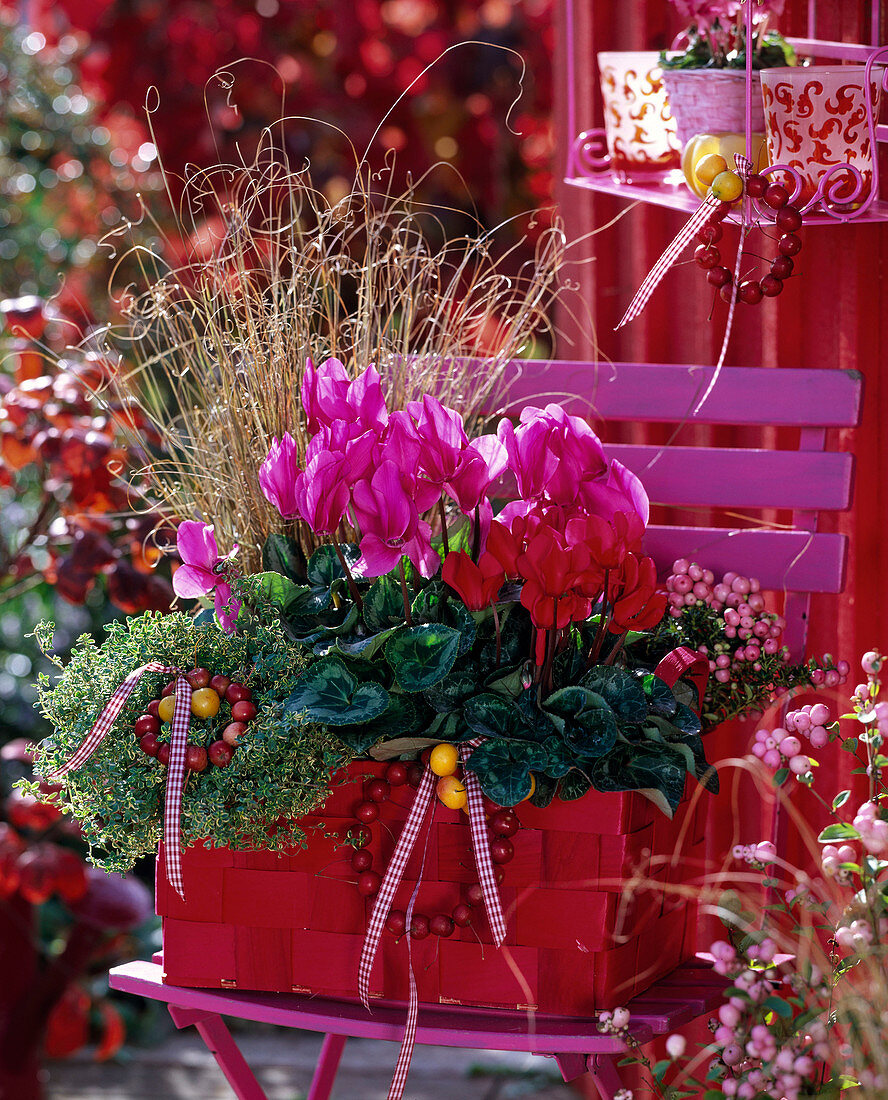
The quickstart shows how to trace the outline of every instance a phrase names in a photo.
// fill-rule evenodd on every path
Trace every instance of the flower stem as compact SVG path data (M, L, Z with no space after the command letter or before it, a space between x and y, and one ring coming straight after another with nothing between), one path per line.
M445 555L449 554L450 550L444 500L443 496L439 499L438 506L440 515L443 547Z
M408 627L413 625L410 607L409 595L407 586L404 559L402 556L399 563L401 590L404 609L405 620Z
M363 600L338 542L334 540L333 544L335 551L346 577L351 596L359 611L363 611Z
M480 506L476 505L474 512L474 525L473 536L472 561L477 564L480 553L481 530L480 517Z
M499 668L501 657L501 646L502 646L500 621L495 601L491 600L491 606L494 620L496 641L495 664L495 668Z

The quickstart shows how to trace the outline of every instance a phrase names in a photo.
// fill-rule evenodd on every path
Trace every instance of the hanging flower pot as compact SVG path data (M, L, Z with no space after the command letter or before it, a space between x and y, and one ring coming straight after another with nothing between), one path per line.
M680 148L675 121L669 109L659 56L655 51L599 52L598 58L604 113L606 140L613 173L620 181L647 180L679 166Z
M663 78L667 92L669 107L675 120L678 137L683 146L696 133L744 132L746 127L746 81L745 72L732 69L670 69L663 69ZM763 133L765 124L761 86L761 73L757 71L752 74L752 107L751 126L754 133Z

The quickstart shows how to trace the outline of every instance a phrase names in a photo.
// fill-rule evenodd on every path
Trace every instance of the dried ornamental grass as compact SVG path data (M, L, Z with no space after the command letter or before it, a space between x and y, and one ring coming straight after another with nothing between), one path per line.
M555 295L565 241L559 225L541 232L532 262L519 263L517 246L495 257L495 230L447 240L435 212L413 201L414 188L395 192L393 164L374 174L355 155L356 171L350 193L333 203L313 184L309 165L294 171L276 147L270 128L255 161L247 166L217 166L189 177L179 213L183 230L192 240L191 253L179 267L165 267L153 253L137 249L145 284L120 293L129 328L126 333L106 330L106 343L123 351L123 363L113 382L118 392L140 405L159 435L164 457L150 464L153 487L176 516L213 522L222 552L239 543L245 570L259 567L260 548L269 533L284 531L284 522L261 494L256 474L273 438L289 431L303 449L307 438L298 394L305 361L339 357L353 375L374 362L383 376L390 407L399 407L429 391L470 418L481 411L509 361L552 333L548 315ZM315 544L309 530L292 531L309 552Z

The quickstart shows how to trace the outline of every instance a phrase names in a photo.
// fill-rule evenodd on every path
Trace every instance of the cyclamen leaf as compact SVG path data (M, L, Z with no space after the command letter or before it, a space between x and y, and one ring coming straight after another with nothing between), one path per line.
M596 759L609 751L617 741L618 727L615 715L602 696L591 690L581 687L566 687L552 694L544 702L542 706L564 720L563 734L566 741L584 759Z
M532 742L489 740L474 749L465 766L475 773L483 790L493 801L502 806L516 805L530 794L532 785L530 773L541 769L545 763L545 752L542 747Z
M461 639L459 631L440 624L423 624L403 630L389 640L385 648L386 657L401 688L410 692L422 691L441 681L451 670L456 659Z
M648 705L650 714L666 718L672 718L676 711L678 704L671 688L659 677L652 673L646 673L640 678L643 690L648 699Z
M387 691L376 682L360 682L337 657L320 658L302 677L284 704L284 712L301 713L320 722L335 726L365 723L381 715L389 706L390 698Z
M583 686L599 694L620 718L629 723L641 723L648 714L648 703L640 684L631 674L622 669L611 666L596 666L591 669L581 682Z
M304 556L296 541L281 534L272 534L267 537L262 549L262 563L263 569L277 573L297 583L304 583L306 574L306 565Z
M307 580L312 587L329 588L335 580L347 578L333 545L325 544L316 549L309 560L307 568ZM339 547L350 570L354 576L356 565L361 556L359 547L353 544L343 543Z
M666 745L634 744L619 742L610 753L595 761L592 767L591 777L596 788L601 791L616 791L646 789L650 788L661 791L673 811L677 808L684 794L686 770L683 758Z
M404 623L404 606L399 583L391 575L385 575L376 579L364 596L363 618L367 628L375 633Z
M489 738L500 738L508 740L531 741L539 740L534 731L525 721L518 709L510 700L491 693L483 693L469 698L463 706L463 715L468 726L476 733Z
M301 588L292 580L274 571L269 571L252 576L252 580L258 583L262 591L272 603L280 609L285 611L288 605L299 595Z
M442 623L460 631L460 639L458 655L463 655L471 648L475 640L477 628L474 620L462 602L455 596L439 581L434 581L422 590L414 599L412 607L413 618L421 623Z

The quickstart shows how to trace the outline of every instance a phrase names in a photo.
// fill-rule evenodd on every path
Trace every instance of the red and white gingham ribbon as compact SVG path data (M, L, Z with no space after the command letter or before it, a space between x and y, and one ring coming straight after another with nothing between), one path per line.
M176 676L176 697L171 727L170 752L165 798L164 825L164 855L167 877L170 884L184 900L184 886L181 861L181 836L180 819L185 777L185 753L190 720L192 689L180 669L157 662L150 662L130 673L116 690L76 752L62 767L46 777L49 782L56 782L83 764L99 746L111 729L140 678L146 672L158 672Z
M614 330L616 331L635 319L642 313L654 291L672 266L676 262L697 233L710 222L721 202L709 192L698 209L666 248L639 288L622 318Z
M367 928L358 971L358 992L363 1005L369 1010L369 982L378 947L394 897L433 800L437 777L427 766L379 890ZM495 945L500 947L505 937L505 922L490 853L480 786L474 773L464 770L463 782L466 788L472 845L491 931ZM409 929L413 906L422 876L422 866L406 915L408 945L409 995L407 1026L387 1100L401 1100L413 1052L418 1015L418 995L410 957ZM459 746L460 757L464 766L473 749L485 740L479 737Z

